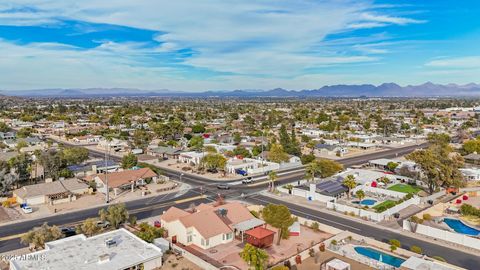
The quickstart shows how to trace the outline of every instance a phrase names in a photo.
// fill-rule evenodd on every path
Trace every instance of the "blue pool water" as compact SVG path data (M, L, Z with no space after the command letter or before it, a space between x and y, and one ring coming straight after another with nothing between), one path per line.
M468 235L475 236L479 235L480 234L480 230L478 230L469 226L465 224L459 220L455 219L445 218L444 221L446 224L456 232Z
M361 201L360 200L359 204L364 205L370 206L375 204L377 201L373 199L365 199Z
M399 268L404 261L406 260L387 254L372 248L357 246L358 247L354 247L354 248L357 253L372 259L383 262L383 263ZM380 256L382 257L380 260Z

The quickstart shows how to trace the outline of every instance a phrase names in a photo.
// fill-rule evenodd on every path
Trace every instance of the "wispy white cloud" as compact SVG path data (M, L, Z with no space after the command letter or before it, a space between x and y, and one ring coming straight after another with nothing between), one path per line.
M480 56L467 56L465 57L445 58L432 60L426 63L425 66L429 67L438 68L457 68L461 69L480 68Z
M380 60L379 55L389 53L381 42L385 38L380 35L375 36L376 45L371 45L372 39L362 41L354 46L346 47L341 44L339 48L332 42L326 46L325 40L329 35L369 28L376 28L392 25L422 24L426 21L396 15L380 10L368 0L290 1L285 0L241 1L207 0L201 1L117 0L109 1L87 0L80 1L66 0L21 0L0 2L0 24L13 25L51 25L65 19L126 26L157 31L158 35L151 37L162 44L158 46L146 48L141 44L100 41L101 46L87 51L68 47L54 50L48 46L63 46L59 44L28 44L23 46L2 42L2 46L11 48L19 57L6 57L12 68L18 71L27 64L31 67L52 66L55 73L30 74L32 84L52 82L56 76L59 84L70 85L74 82L83 85L88 82L92 86L108 83L117 86L121 83L152 88L179 87L183 89L207 86L216 87L220 81L224 88L242 87L247 78L257 82L259 75L272 86L275 80L285 83L285 77L299 84L297 79L309 75L304 70L361 63L370 63ZM157 64L163 59L149 57L153 53L173 53L181 49L194 51L190 57L177 59L182 66L164 68ZM207 70L219 73L232 73L228 76L222 75L210 84L204 81L186 78L185 74L189 68ZM315 83L324 76L315 75ZM28 7L35 12L29 12L22 7Z
M366 12L360 14L360 18L364 19L365 21L381 23L385 23L392 24L401 25L414 24L425 23L428 21L424 20L419 20L405 17L401 17L391 16L379 14L367 13Z

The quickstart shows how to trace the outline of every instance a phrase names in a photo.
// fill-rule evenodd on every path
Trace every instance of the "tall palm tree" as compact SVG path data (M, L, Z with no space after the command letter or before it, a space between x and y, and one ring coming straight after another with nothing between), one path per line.
M309 180L314 181L315 177L316 176L321 173L321 168L318 162L316 161L311 161L306 167L306 173Z
M349 199L350 197L350 195L351 189L355 188L357 185L355 178L353 175L348 175L344 178L343 183L343 185L348 188L348 192L347 195Z
M273 191L274 189L274 184L278 177L276 172L275 171L271 171L270 173L269 171L268 177L270 181L270 190Z

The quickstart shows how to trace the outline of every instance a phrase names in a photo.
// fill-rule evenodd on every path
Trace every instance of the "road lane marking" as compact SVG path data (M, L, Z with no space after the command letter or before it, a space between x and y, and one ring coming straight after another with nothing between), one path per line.
M201 199L205 199L208 197L205 195L201 195L199 196L191 197L183 199L165 203L137 209L129 211L129 214L134 214L147 210L156 210L156 209L174 205L191 201L193 201ZM11 235L3 237L0 237L0 242L2 241L6 241L19 238L20 238L27 233L18 233L20 234ZM80 221L81 222L76 222L63 225L64 226L73 226L82 222Z

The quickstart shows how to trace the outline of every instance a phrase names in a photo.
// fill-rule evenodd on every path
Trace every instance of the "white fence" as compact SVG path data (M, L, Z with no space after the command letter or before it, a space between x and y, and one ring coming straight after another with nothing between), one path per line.
M407 220L403 220L403 229L435 238L461 245L472 248L479 249L480 251L480 239L450 231L440 229L425 225L421 224L416 224L416 230L413 230L411 223Z
M254 168L248 168L247 171L248 174L253 174L264 173L280 169L280 165L277 163L272 163L270 164L262 167Z
M207 262L193 254L182 248L176 245L173 245L172 248L174 251L178 252L187 259L197 265L201 268L205 270L217 270L221 269Z
M326 203L327 202L336 201L336 198L334 197L323 195L314 191L311 191L312 187L308 190L297 188L293 188L291 193L292 195L302 197L312 201L318 201ZM280 187L276 189L279 189L277 190L283 193L289 193L288 189L281 187Z
M399 198L399 199L404 197L408 194L405 193L389 190L381 188L372 187L364 185L360 185L362 186L358 186L352 190L352 193L355 194L355 192L359 190L363 190L364 192L368 192L376 194L383 195L395 198Z
M420 200L417 196L401 203L380 213L378 213L368 210L360 209L355 207L349 206L342 204L330 202L327 202L327 208L332 209L339 212L343 212L354 213L356 216L365 217L370 220L377 221L377 222L382 221L389 218L394 214L406 208L411 205L416 205L420 203Z

